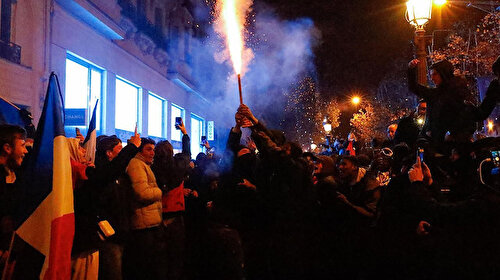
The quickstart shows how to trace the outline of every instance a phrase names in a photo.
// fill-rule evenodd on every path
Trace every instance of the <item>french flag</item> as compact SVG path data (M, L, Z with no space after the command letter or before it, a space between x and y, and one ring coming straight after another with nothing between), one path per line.
M9 262L9 273L4 272L5 279L71 279L71 251L75 228L73 201L73 193L71 175L70 157L64 131L64 119L63 102L56 74L52 73L50 77L43 110L36 132L33 149L27 156L23 171L18 179L22 202L20 206L18 218L19 225L14 234Z
M86 153L85 157L87 161L94 163L95 162L96 142L96 113L99 100L98 99L94 108L91 120L89 124L88 131L85 139L83 143L83 147L86 149Z

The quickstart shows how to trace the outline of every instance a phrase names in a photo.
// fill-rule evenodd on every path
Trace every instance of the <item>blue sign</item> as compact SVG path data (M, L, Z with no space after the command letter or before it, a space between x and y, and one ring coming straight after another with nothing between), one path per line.
M86 109L65 109L65 126L86 126L86 121L85 123L86 117Z

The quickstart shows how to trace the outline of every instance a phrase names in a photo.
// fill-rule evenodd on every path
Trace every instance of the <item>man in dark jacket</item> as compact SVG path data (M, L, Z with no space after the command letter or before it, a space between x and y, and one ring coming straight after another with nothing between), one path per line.
M18 126L10 125L0 125L0 270L1 270L8 256L7 253L15 223L13 217L15 213L15 208L18 204L15 184L16 180L16 175L15 170L20 167L27 152L25 141L26 133L24 129Z
M395 133L394 140L395 144L405 143L412 148L416 142L425 121L426 112L427 104L424 100L420 100L418 105L416 111L411 113L410 115L403 118L399 121L397 129Z
M259 151L259 166L256 177L263 179L256 184L264 203L264 208L267 213L264 217L268 222L267 235L270 243L268 255L272 276L277 279L302 278L309 277L315 278L310 272L313 264L312 249L308 242L313 239L311 226L313 219L311 215L314 198L312 194L312 173L307 162L302 156L302 150L298 144L291 142L286 142L283 132L269 130L257 119L246 105L242 104L237 111L252 123L252 137Z
M430 138L432 143L436 148L441 149L444 141L445 135L449 132L452 139L457 142L469 142L474 130L474 122L487 117L494 108L499 95L494 84L498 84L498 80L493 81L493 90L487 92L490 97L485 98L480 107L464 104L469 94L465 80L459 77L454 75L454 67L449 61L445 60L437 62L431 66L431 78L436 87L430 88L417 83L416 74L416 66L420 61L416 59L409 62L408 78L409 89L418 96L424 99L428 105L425 125L421 133Z

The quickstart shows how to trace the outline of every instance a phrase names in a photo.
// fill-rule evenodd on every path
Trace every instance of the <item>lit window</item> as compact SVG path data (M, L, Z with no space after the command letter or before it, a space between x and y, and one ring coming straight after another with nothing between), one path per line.
M197 158L195 157L201 152L203 152L203 149L201 145L201 136L203 136L204 132L204 120L200 117L197 116L193 114L191 114L191 138L190 136L191 144L191 153L193 158Z
M139 121L140 109L140 93L141 88L135 85L120 78L116 78L116 83L115 114L115 128L126 131L133 132L135 128Z
M180 141L182 140L181 135L182 137L180 130L176 129L175 126L175 121L176 117L179 117L184 118L184 109L174 104L172 104L171 109L171 140L176 141Z
M97 100L99 99L99 103L96 114L96 129L100 131L102 101L103 77L103 69L73 55L68 54L66 61L65 88L65 123L67 128L78 127L85 129L89 123Z
M151 93L150 92L148 99L148 135L163 138L165 137L164 128L164 111L165 105L164 105L166 101Z

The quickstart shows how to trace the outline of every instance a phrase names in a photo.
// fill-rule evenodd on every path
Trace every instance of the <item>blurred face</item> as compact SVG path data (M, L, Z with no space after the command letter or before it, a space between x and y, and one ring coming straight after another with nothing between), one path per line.
M152 144L146 144L143 148L140 154L144 157L146 164L151 165L153 162L154 157L155 153L154 152L154 147L156 147Z
M436 86L439 86L442 82L443 81L441 75L434 69L432 69L431 72L431 79Z
M427 105L426 102L422 102L418 105L417 112L418 116L424 116L426 113L426 109Z
M355 137L354 134L350 133L348 135L348 141L355 141Z
M108 150L106 153L108 157L108 160L111 161L119 154L122 149L122 143L118 143L112 150Z
M387 132L387 136L390 140L394 139L395 133L397 129L397 125L392 125L388 127Z
M453 162L458 161L456 160L460 159L460 156L457 150L456 149L452 149L451 155L450 156L450 160Z
M15 139L13 144L5 144L3 148L3 152L7 155L7 163L8 167L12 168L16 168L21 166L23 160L25 155L27 152L25 140L19 137Z
M354 176L357 170L357 167L349 160L342 159L340 162L339 167L339 176L342 178L348 178Z
M287 143L285 144L284 144L282 149L285 153L286 155L290 155L291 153L291 146Z
M314 160L309 156L305 156L304 158L306 159L308 168L310 168L307 170L311 170L314 173L316 173L315 170L316 169Z

